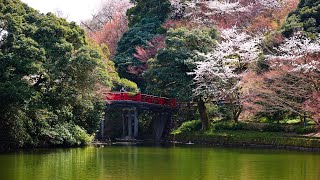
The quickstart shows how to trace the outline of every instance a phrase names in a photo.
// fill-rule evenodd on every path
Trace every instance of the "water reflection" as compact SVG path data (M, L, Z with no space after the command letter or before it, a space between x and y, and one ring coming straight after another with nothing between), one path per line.
M138 147L129 146L125 147L116 147L94 148L94 147L70 149L40 150L0 155L0 180L24 180L28 179L32 180L53 179L129 179L167 179L251 179L307 179L320 179L320 153L313 153L273 150L260 150L215 148L181 147L170 148L152 147Z

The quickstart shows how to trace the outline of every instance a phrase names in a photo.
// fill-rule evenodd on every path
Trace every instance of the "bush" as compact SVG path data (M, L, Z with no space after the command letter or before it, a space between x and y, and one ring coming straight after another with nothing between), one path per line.
M218 112L219 112L222 119L223 120L232 120L233 117L232 112L232 106L228 104L222 104L218 106Z
M231 122L223 122L221 123L216 123L214 126L215 130L245 130L248 129L244 126L246 126L245 123L243 123L237 122L239 123Z
M179 134L183 133L182 134L190 132L202 130L201 129L202 126L201 121L197 120L191 120L193 121L189 121L182 123L182 124L178 129L173 131L172 134Z
M316 130L315 126L308 126L304 128L299 125L286 125L271 123L246 123L240 122L236 123L232 122L218 122L213 124L213 126L215 130L230 130L234 131L238 130L255 131L275 132L282 132L293 133L304 134L309 133L316 132Z
M66 123L64 124L58 124L52 127L47 128L49 129L42 130L40 143L43 145L52 146L77 146L86 145L90 143L92 139L90 135L85 130L79 126L72 123Z
M306 127L297 127L293 130L297 133L300 134L304 134L316 132L316 128L313 126L308 126Z
M285 127L278 124L273 124L269 123L265 125L262 130L264 131L271 132L285 132L286 128L285 130Z
M137 84L136 84L133 82L127 79L122 78L120 79L115 82L114 81L114 86L113 90L118 91L120 91L121 88L123 88L128 92L138 92L138 89Z

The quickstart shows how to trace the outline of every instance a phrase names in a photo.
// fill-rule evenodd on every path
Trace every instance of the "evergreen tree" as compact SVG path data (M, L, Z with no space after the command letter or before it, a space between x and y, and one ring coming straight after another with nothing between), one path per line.
M142 64L134 55L136 52L136 46L144 46L149 41L157 35L165 33L165 30L161 26L170 10L170 3L166 0L136 0L132 2L136 5L127 11L127 13L129 20L129 28L127 32L123 36L119 42L118 45L117 53L114 59L115 64L118 70L120 77L129 79L137 83L142 90L144 90L145 83L143 78L139 73L138 75L130 74L128 71L128 66L138 66Z
M283 30L283 34L288 37L292 35L294 31L300 31L302 30L306 32L310 35L312 36L316 34L316 33L320 33L320 1L318 0L301 0L298 6L298 8L290 13L289 14L285 24L284 25L282 29Z
M203 100L201 96L195 97L193 95L193 88L194 90L193 80L194 76L189 74L196 68L196 63L205 59L198 53L207 53L212 49L215 43L216 31L195 29L190 31L184 28L173 30L169 30L167 34L166 41L167 47L159 52L154 60L149 60L149 69L143 74L147 82L147 92L161 96L177 98L180 101L188 102L194 99L198 102L199 114L200 112L202 123L202 128L207 130L208 124L208 120Z

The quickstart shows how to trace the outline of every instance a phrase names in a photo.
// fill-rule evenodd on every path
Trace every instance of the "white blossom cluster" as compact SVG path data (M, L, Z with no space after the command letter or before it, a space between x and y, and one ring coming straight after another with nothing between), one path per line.
M288 39L285 39L284 41L279 48L278 48L281 54L285 54L285 55L297 57L302 56L306 54L320 52L320 44L319 42L320 38L320 34L319 34L317 39L313 40L310 39L300 33L297 33Z
M194 79L196 86L194 93L196 97L200 95L206 98L208 97L218 99L225 97L227 95L232 93L236 87L235 83L239 76L234 73L234 68L231 66L229 66L223 62L223 58L217 56L213 53L214 54L209 54L203 55L206 59L206 61L197 64L197 67L193 74L196 74Z
M285 1L277 0L258 0L257 2L264 7L267 8L271 9L280 8L287 3Z
M249 12L253 10L251 9L257 9L259 5L259 9L272 9L279 8L285 5L284 0L249 0L245 1L235 0L199 0L185 1L187 2L180 0L170 0L172 6L176 11L177 12L181 12L181 10L185 11L185 17L189 17L195 15L193 14L202 13L207 16L208 16L216 14L229 14L243 12ZM204 13L202 8L200 8L204 6L207 8L206 13L205 11Z
M276 63L274 63L274 66L281 66L288 63L294 68L290 71L301 71L305 73L313 71L318 71L319 69L320 61L319 56L314 56L318 58L314 59L309 59L313 56L310 57L309 55L320 53L320 33L316 39L312 40L307 37L301 33L298 32L291 37L287 39L285 39L281 45L274 50L278 51L276 55L271 55L267 56L269 60L280 60L280 62Z
M8 34L9 33L5 30L0 28L0 42L4 40L4 39Z
M223 1L220 1L216 0L214 1L208 1L207 0L206 5L212 12L210 13L227 13L242 12L246 12L250 10L251 5L246 6L242 6L239 2L240 1L231 2L227 0Z
M298 64L295 63L293 64L294 68L290 71L295 72L299 72L303 71L301 72L305 73L317 71L320 72L319 68L320 66L320 61L311 60L311 62L304 63Z
M217 50L215 51L220 55L218 56L224 57L228 61L234 61L235 57L228 58L228 56L232 55L236 55L236 56L239 61L246 62L250 62L256 59L258 56L260 52L259 44L261 41L261 37L263 36L257 35L249 34L239 29L238 30L237 27L235 27L221 31L221 36L222 40L218 46Z
M194 79L196 87L194 92L196 96L199 95L206 97L223 98L235 92L238 88L240 76L236 71L240 63L249 63L257 58L260 52L258 45L260 42L260 36L251 36L244 32L239 30L235 27L221 31L221 41L213 51L213 52L206 54L199 54L204 57L205 61L197 64L197 68L194 72L195 77Z

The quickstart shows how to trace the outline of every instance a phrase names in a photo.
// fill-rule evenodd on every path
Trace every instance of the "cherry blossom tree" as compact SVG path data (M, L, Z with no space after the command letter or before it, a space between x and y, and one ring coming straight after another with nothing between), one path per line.
M129 0L102 0L101 3L100 8L97 12L92 14L92 18L88 20L84 21L81 22L81 25L88 31L97 31L101 29L105 24L111 22L117 17L121 15L124 18L126 18L126 12L132 5Z
M264 32L278 28L285 18L287 14L297 6L298 0L208 0L195 0L191 1L171 0L171 3L174 10L172 14L172 19L176 19L178 21L183 21L187 19L189 23L196 24L200 26L210 26L214 25L220 29L230 28L234 26L247 28L253 31L257 31Z
M198 55L203 57L206 61L197 63L197 69L191 74L196 74L194 79L196 86L193 93L197 96L201 95L202 96L215 101L224 101L234 105L233 112L233 119L238 122L238 118L242 110L242 104L241 83L240 84L241 77L241 73L246 70L248 64L258 58L260 51L260 49L258 45L260 41L260 36L252 36L234 27L233 28L224 30L221 33L221 40L220 42L211 53Z
M313 40L310 39L301 33L297 33L289 39L285 39L280 46L275 48L275 54L266 56L270 69L266 72L260 75L252 72L246 74L244 79L246 80L245 84L247 93L252 97L247 99L246 106L253 111L268 111L283 110L293 112L301 116L305 116L306 111L319 125L319 106L320 82L320 41L319 37Z
M89 37L99 44L106 44L109 49L112 58L115 54L117 49L117 45L120 39L124 33L128 28L128 19L126 15L126 10L132 6L129 0L105 0L101 6L101 9L97 13L93 15L92 19L81 23L82 27L86 30Z

